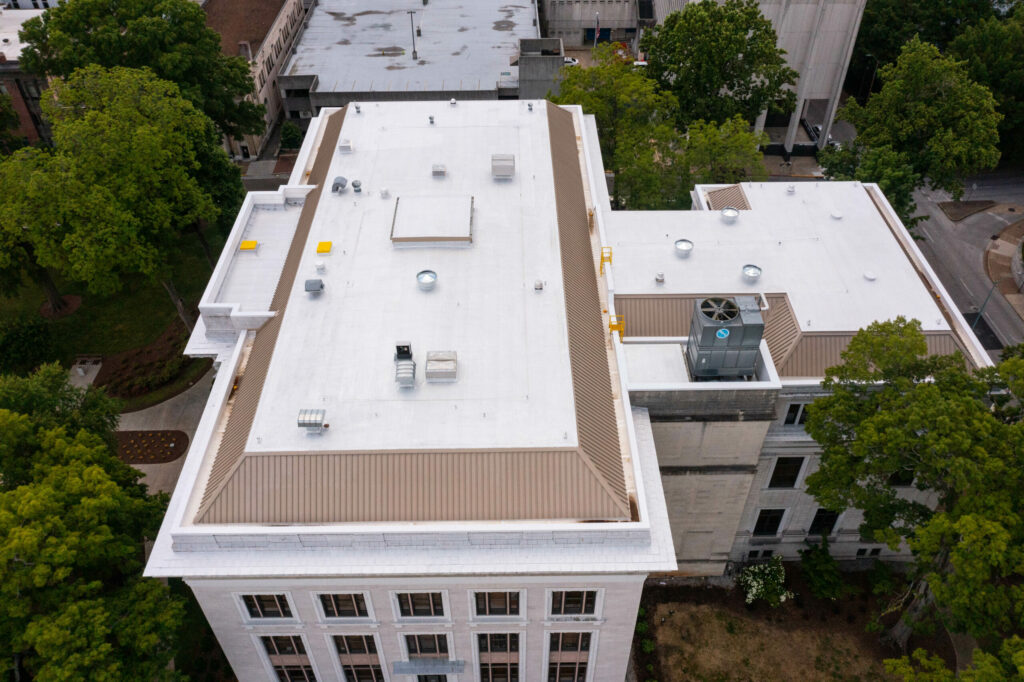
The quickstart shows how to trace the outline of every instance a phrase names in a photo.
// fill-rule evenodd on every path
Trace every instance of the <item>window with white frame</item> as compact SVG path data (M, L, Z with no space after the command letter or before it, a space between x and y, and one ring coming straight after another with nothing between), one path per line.
M785 509L762 509L759 512L753 531L754 536L762 537L777 536L785 513Z
M515 633L489 633L477 635L480 669L480 682L519 682L519 635Z
M301 636L293 635L272 635L270 636L261 636L260 640L274 672L279 680L283 682L316 682L316 677L309 659Z
M832 534L838 519L839 513L823 508L819 508L816 512L809 527L808 532L808 536L827 536Z
M770 488L781 488L788 489L795 488L802 470L805 458L803 457L777 457L774 466L768 486Z
M784 425L801 425L805 424L807 417L807 408L810 403L790 403L784 420Z
M583 632L552 632L550 636L548 670L548 682L585 682L591 642L591 633Z
M319 599L325 618L367 618L369 615L364 594L360 593L342 593L340 594L319 594Z
M254 619L275 618L291 618L292 614L286 594L258 594L256 595L243 595L242 600L249 617Z
M384 676L374 636L368 635L337 635L333 636L334 643L345 678L348 682L384 682Z
M596 613L597 591L589 590L585 591L552 591L551 615L592 615Z
M420 593L396 593L400 616L405 617L444 617L443 596L441 592L422 592Z
M477 616L514 616L520 614L520 592L474 592L475 612Z
M434 658L447 659L448 655L448 643L446 634L413 634L404 636L409 660L429 658Z

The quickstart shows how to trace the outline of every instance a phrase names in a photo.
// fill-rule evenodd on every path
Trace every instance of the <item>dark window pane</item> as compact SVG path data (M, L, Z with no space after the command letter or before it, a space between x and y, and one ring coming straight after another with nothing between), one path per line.
M830 535L833 531L838 518L838 513L824 509L818 509L813 519L807 535L824 536Z
M778 457L776 461L769 484L769 488L795 488L804 460L804 457Z
M777 534L783 517L784 509L765 509L760 512L753 531L753 535L758 536L773 536Z
M803 404L798 403L791 403L788 407L787 413L784 422L787 425L795 425L802 411Z

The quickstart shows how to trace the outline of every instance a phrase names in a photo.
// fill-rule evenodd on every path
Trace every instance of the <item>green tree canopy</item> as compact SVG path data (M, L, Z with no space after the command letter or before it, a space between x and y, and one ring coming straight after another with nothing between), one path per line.
M679 105L678 118L683 127L696 120L723 122L738 114L751 123L764 110L791 112L795 105L795 93L786 86L794 86L798 74L786 65L785 52L777 47L777 36L771 22L762 15L756 0L726 0L721 4L712 0L704 0L684 6L683 10L669 14L662 24L644 33L640 49L647 53L648 73L662 88L676 96Z
M915 553L915 586L904 595L910 619L920 619L934 600L930 615L945 621L953 631L965 631L982 638L1007 637L1024 628L1024 591L1019 586L1024 575L1024 503L1019 494L1024 477L1024 428L991 398L999 392L1003 404L1020 403L1014 391L1021 361L1004 362L997 370L968 371L961 356L929 356L919 322L900 319L873 324L858 333L842 356L842 364L827 371L824 385L831 393L813 402L805 428L822 448L820 469L807 478L808 490L824 508L839 510L856 507L865 513L861 533L896 548L904 540ZM897 643L904 643L911 630L903 620L890 634ZM911 479L918 493L901 486Z
M169 275L183 234L201 222L212 222L218 215L211 196L194 177L201 156L216 146L209 120L179 95L175 84L157 79L147 70L90 66L76 71L70 78L53 82L50 97L43 100L43 108L52 125L56 151L38 173L54 191L47 206L32 205L20 217L28 222L28 236L40 265L61 269L69 277L86 283L90 291L107 295L122 289L132 276L141 275L164 286L189 330L194 324ZM15 155L7 163L36 160ZM17 231L18 223L3 228Z
M852 80L864 85L853 89L866 95L875 70L882 66L896 61L904 44L917 34L924 41L945 49L965 27L995 15L993 0L871 0L866 3L849 69L848 87Z
M220 35L205 25L205 13L199 4L190 0L78 0L53 6L41 16L24 23L20 35L25 46L18 61L24 69L39 76L67 78L77 69L90 65L109 67L149 68L160 78L177 84L183 96L212 119L222 133L238 138L244 133L261 134L264 128L264 108L246 99L254 90L249 64L242 57L228 57L223 54Z
M589 68L565 68L559 95L550 99L558 104L580 104L585 113L595 115L604 163L616 175L613 205L634 208L672 208L689 206L689 172L682 158L685 143L674 127L676 105L673 96L659 91L656 83L632 66L632 62L618 54L612 45L604 44L594 49L595 65Z
M750 180L765 180L768 175L760 147L768 143L767 133L754 133L747 122L738 114L718 125L697 120L687 128L686 156L695 184L733 183Z
M121 487L101 464L112 457L102 439L83 430L72 438L61 428L39 432L30 482L0 492L0 650L14 671L38 680L146 680L171 679L174 674L165 669L173 654L175 632L183 608L158 581L138 578L143 561L142 540L156 534L165 504L165 496L149 497L140 486ZM0 442L24 437L24 420L3 420L11 414L0 410Z
M998 110L1003 116L999 126L1002 154L1017 160L1024 158L1024 142L1020 133L1024 123L1024 7L1018 7L1011 16L1004 20L992 17L964 29L963 33L950 43L949 52L958 59L963 61L968 74L973 80L989 88L996 100Z
M897 152L887 146L870 148L855 140L838 148L829 146L818 153L818 160L824 171L826 178L833 180L877 183L905 226L911 230L923 217L913 215L917 208L912 192L922 184L921 175L915 172L906 154Z
M998 141L998 124L1001 118L990 90L970 79L962 63L940 54L937 48L914 37L904 47L897 62L883 67L879 72L884 84L881 90L870 97L863 107L851 98L838 115L856 125L860 142L870 148L887 148L906 156L915 172L926 178L932 187L946 189L957 199L963 194L963 177L995 166L999 160Z

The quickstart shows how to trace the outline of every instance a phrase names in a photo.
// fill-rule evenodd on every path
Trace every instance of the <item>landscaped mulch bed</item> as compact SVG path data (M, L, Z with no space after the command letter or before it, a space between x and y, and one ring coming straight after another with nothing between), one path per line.
M883 645L876 633L865 630L885 602L871 594L865 574L847 574L849 583L859 588L859 593L836 602L814 599L802 578L798 565L787 565L787 585L797 596L775 610L761 603L748 608L741 588L731 590L700 586L659 586L655 577L647 581L642 600L647 628L634 638L634 653L639 681L678 682L713 680L717 682L767 680L793 681L816 680L868 681L890 679L883 670L883 659L899 657L900 653ZM942 657L952 669L956 657L949 639L942 630L931 637L913 636L907 649L924 648ZM889 618L882 626L893 624Z
M996 202L987 200L980 200L976 201L958 201L940 202L938 205L948 218L954 222L958 222L970 216L988 209L996 205Z
M178 430L156 430L154 431L119 431L115 433L118 444L118 455L124 461L130 464L154 464L165 463L173 461L185 453L188 447L189 439L185 432Z

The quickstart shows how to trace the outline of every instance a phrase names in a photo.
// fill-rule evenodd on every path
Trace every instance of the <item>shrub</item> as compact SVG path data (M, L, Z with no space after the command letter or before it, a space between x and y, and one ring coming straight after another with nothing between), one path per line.
M785 570L783 566L781 556L775 555L768 562L750 565L744 568L740 573L737 579L738 584L744 589L746 603L750 604L759 599L766 601L772 607L778 607L785 601L793 597L793 593L785 590Z
M893 593L897 589L898 580L889 566L881 561L876 560L868 574L869 581L871 585L872 593L877 596L885 596Z
M0 321L0 373L26 375L43 363L54 360L55 356L50 327L40 320L34 320L24 317Z
M300 128L294 123L290 121L286 121L282 124L281 135L281 149L298 149L301 145L304 135Z
M650 639L643 639L641 642L641 648L644 653L648 654L653 653L656 647L654 641Z
M802 571L811 593L819 599L837 600L850 594L852 588L844 582L837 563L830 553L827 538L822 538L821 544L811 545L808 549L800 551Z
M648 623L641 621L636 624L635 630L636 634L640 635L644 635L648 632L649 628Z

